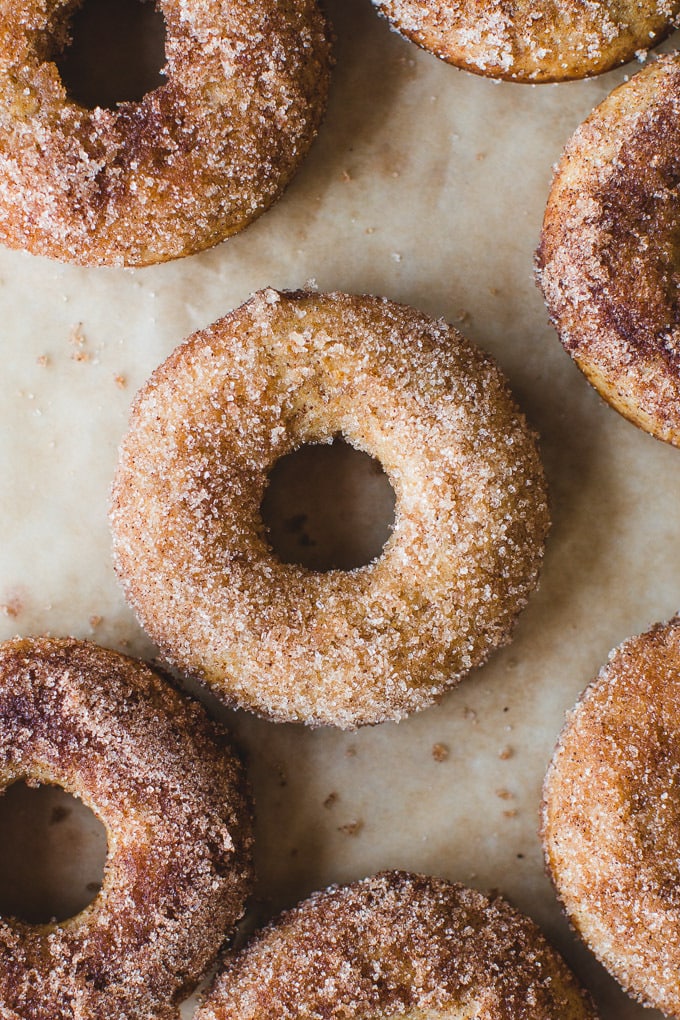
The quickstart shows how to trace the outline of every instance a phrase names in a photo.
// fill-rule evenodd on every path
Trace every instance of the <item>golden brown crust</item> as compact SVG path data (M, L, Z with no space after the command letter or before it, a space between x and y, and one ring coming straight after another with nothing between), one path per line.
M350 727L399 717L427 706L509 637L515 618L536 583L548 519L543 476L535 441L496 366L448 325L382 299L344 295L280 294L269 289L186 342L156 372L137 397L121 449L111 514L116 568L142 624L174 664L210 685L218 696L275 719ZM306 443L328 442L337 434L380 461L396 493L395 528L379 559L354 571L317 573L278 560L268 546L259 511L270 470L279 458Z
M383 1016L409 1020L466 1020L483 1016L485 1020L594 1020L595 1011L556 952L548 945L535 925L499 897L490 899L473 890L438 879L389 871L349 886L315 894L265 929L240 953L228 960L195 1020L344 1020L380 1020Z
M448 62L473 72L495 78L533 83L562 81L596 75L628 61L662 41L676 24L680 8L678 0L535 0L511 0L501 3L496 0L372 0L400 33Z
M328 28L315 0L212 0L195 4L177 0L156 0L166 22L166 82L139 101L122 103L114 110L87 110L68 99L52 57L64 45L71 0L10 0L0 6L0 243L83 265L144 265L192 254L217 243L246 226L280 195L310 146L325 107L330 63Z
M680 446L680 259L678 253L680 222L676 192L680 177L680 56L661 58L614 91L577 130L564 152L554 180L546 212L538 258L539 278L559 339L603 398L628 419L660 439Z
M544 784L543 837L548 867L571 921L592 950L630 994L674 1017L680 1016L680 816L678 736L680 728L680 617L621 644L568 717Z
M84 642L52 639L14 640L0 646L0 789L17 780L58 785L84 801L106 826L109 852L102 889L91 905L64 923L35 926L0 917L0 1013L4 1020L81 1020L119 1016L129 1020L177 1020L177 1005L204 973L242 913L250 878L250 813L242 769L201 707L181 695L144 664Z

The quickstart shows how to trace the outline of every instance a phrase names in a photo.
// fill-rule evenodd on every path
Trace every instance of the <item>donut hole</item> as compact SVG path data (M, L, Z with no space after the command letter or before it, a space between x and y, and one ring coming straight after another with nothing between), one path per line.
M65 920L78 914L95 899L103 882L108 847L105 826L84 803L57 786L48 785L32 786L19 780L11 785L0 798L0 914L32 924L40 924Z
M113 109L119 102L138 101L164 81L161 71L165 63L165 20L151 0L86 0L75 10L70 23L71 43L55 59L64 87L72 100L89 109L99 107Z
M377 460L352 446L341 437L328 444L307 444L278 460L271 471L261 508L261 513L271 548L282 562L300 565L317 572L340 570L349 571L368 564L379 557L394 527L396 496L388 477Z

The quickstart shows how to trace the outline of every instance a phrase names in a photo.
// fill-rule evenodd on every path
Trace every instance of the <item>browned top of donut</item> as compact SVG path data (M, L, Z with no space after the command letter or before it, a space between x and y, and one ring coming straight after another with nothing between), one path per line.
M450 63L487 76L523 82L547 82L581 78L600 73L632 59L640 51L645 51L665 37L674 25L680 8L677 0L527 0L499 3L495 0L372 0L402 34Z
M388 871L355 884L318 893L285 914L253 939L243 952L229 959L195 1020L341 1020L379 1020L382 1016L415 1020L467 1020L475 1015L491 1020L593 1020L595 1013L557 953L549 947L535 925L498 896L490 900L478 892L437 879Z
M71 640L15 640L0 646L0 786L19 780L56 784L82 799L106 825L108 856L102 889L89 908L60 924L34 925L0 917L0 1014L9 1020L74 1020L92 1016L147 1020L151 1016L169 1020L177 1016L176 1006L204 972L242 912L250 876L250 819L242 771L226 745L222 732L211 723L200 706L181 695L145 665L90 644Z
M209 247L245 226L281 193L312 141L324 109L329 77L328 29L315 0L210 0L204 3L158 0L167 28L165 83L137 103L126 102L113 109L87 110L68 99L52 57L67 41L67 15L73 5L62 0L10 0L0 6L0 243L86 265L114 264L142 265L178 257Z
M629 639L611 654L609 661L568 718L545 782L543 834L549 868L570 918L595 953L631 994L671 1015L680 1016L680 757L678 750L680 727L680 617L665 625L658 625L643 635Z
M563 344L604 398L629 419L656 436L677 445L680 441L680 242L680 56L663 57L614 91L578 129L566 148L555 177L546 212L538 258L540 280L552 318Z

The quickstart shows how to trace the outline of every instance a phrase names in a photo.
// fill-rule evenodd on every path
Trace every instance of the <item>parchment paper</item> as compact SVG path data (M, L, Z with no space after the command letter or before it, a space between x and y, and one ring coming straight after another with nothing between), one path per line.
M239 237L189 260L139 271L79 269L0 250L0 332L3 356L0 408L0 636L73 633L134 654L155 655L122 598L111 567L107 511L109 488L130 399L155 366L190 332L209 323L264 285L296 288L313 279L319 288L383 294L450 320L497 358L542 441L554 516L540 590L522 617L513 643L431 710L404 722L348 734L269 724L242 713L224 713L247 757L257 800L257 895L252 917L260 921L315 889L394 866L434 873L484 889L497 888L543 927L595 995L605 1020L652 1017L625 997L570 933L545 875L537 833L541 781L566 711L621 639L673 614L680 602L680 552L676 528L680 491L680 453L644 435L603 405L559 345L534 284L532 262L553 164L576 124L635 66L589 82L533 87L491 82L451 68L391 33L367 0L327 0L337 35L337 64L328 114L312 153L280 203Z

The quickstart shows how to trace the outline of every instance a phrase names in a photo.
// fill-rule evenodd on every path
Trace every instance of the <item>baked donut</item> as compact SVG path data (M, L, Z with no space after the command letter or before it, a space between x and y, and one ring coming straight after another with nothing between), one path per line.
M166 81L138 102L123 102L115 109L88 110L69 99L52 58L67 45L72 0L17 0L0 5L0 243L81 265L148 265L198 252L241 230L280 195L310 146L325 107L329 76L329 32L315 0L156 0L166 24Z
M372 0L378 10L386 16L399 33L451 64L488 77L531 83L562 81L596 75L628 61L663 40L676 25L680 7L678 0L599 0L595 2L580 0L517 0L502 4L495 0Z
M595 1011L558 954L546 942L535 925L498 896L490 899L478 892L438 879L389 871L343 888L333 887L306 900L253 938L243 951L229 959L194 1020L291 1020L303 1016L312 1020L375 1020L379 1017L422 1018L437 1020L474 1017L508 1020L594 1020Z
M140 621L171 663L210 686L220 698L276 720L351 727L396 718L431 704L498 645L507 642L516 616L536 584L548 520L543 475L535 440L515 406L499 368L448 325L380 298L266 290L210 327L193 335L158 369L137 396L120 453L111 509L115 566ZM395 526L379 558L355 570L320 573L278 559L269 547L260 509L272 466L283 456L306 444L329 443L337 436L379 460L396 493Z
M546 211L538 257L539 280L562 343L600 395L625 417L657 438L680 445L680 320L678 242L680 219L677 203L680 142L680 56L661 57L612 93L577 130L565 150L555 176Z
M87 643L71 640L13 640L0 646L0 790L17 781L57 785L84 801L105 825L109 850L102 889L89 907L65 922L36 925L0 916L0 1013L4 1020L81 1020L93 1017L178 1020L178 1002L190 992L241 915L250 880L250 810L242 770L201 707L182 696L144 664Z
M680 752L680 617L621 644L568 717L544 784L543 837L548 867L571 922L597 957L628 992L647 1006L654 1006L671 1016L680 1017Z

